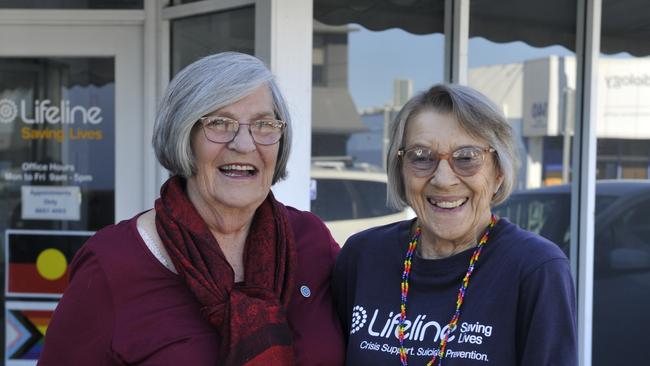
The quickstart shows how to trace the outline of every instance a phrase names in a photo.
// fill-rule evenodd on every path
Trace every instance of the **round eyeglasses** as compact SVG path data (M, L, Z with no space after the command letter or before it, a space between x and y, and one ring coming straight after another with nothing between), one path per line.
M260 145L272 145L278 142L281 138L286 124L284 121L272 119L264 119L253 121L247 124L225 117L217 116L206 116L199 119L203 129L205 137L210 141L214 143L228 143L233 141L239 130L240 126L248 126L249 132L254 142Z
M485 153L496 153L495 149L491 147L463 146L449 153L439 153L423 147L415 147L398 150L397 155L402 158L406 165L416 176L421 177L429 176L435 172L441 160L447 160L452 170L460 176L467 177L475 175L481 168L485 160Z

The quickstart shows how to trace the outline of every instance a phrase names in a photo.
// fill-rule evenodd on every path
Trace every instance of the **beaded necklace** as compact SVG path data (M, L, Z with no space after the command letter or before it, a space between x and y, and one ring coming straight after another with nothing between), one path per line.
M427 364L427 366L433 366L439 355L439 366L441 366L449 335L455 330L459 319L464 298L469 282L471 276L484 246L488 240L490 231L494 226L497 220L496 216L492 213L489 224L474 251L471 257L467 271L461 283L457 297L455 311L448 325L448 330L441 340L437 352L435 352L432 358ZM406 319L406 310L409 286L408 282L411 269L412 258L421 235L421 228L418 226L413 237L409 243L404 263L404 270L402 275L400 316L398 328L398 336L400 347L399 351L401 364L404 366L408 366L406 349L404 347L404 323Z

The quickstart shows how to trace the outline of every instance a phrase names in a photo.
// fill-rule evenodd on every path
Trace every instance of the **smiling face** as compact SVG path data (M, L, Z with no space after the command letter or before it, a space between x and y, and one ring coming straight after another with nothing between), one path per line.
M233 141L226 143L213 143L207 139L200 124L197 124L192 134L192 147L195 159L196 174L189 179L187 187L190 198L200 211L205 206L225 212L232 210L254 211L264 200L270 191L280 143L266 146L255 144L249 132L248 125L241 125ZM272 95L267 86L261 86L244 98L209 114L209 116L220 116L236 120L243 124L248 124L259 119L275 119Z
M423 239L433 244L451 243L455 245L465 245L476 240L488 224L490 217L490 202L502 181L495 163L495 153L486 153L484 163L477 173L468 177L459 176L451 168L447 160L440 161L437 168L430 176L417 177L405 161L402 166L407 201L416 213L423 232ZM404 148L420 147L427 148L440 153L449 153L463 146L489 147L486 142L471 136L464 131L452 114L436 112L430 108L414 115L408 123L404 144Z

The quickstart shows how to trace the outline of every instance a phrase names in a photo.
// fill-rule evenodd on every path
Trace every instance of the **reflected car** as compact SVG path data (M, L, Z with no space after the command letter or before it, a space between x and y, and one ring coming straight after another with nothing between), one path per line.
M611 365L623 361L629 365L647 365L649 353L646 331L650 323L650 180L631 181L627 180L607 181L596 181L594 244L594 268L592 365L597 366ZM541 235L555 242L568 256L570 232L570 188L567 184L543 188L514 192L509 200L494 209L495 213L510 220L523 228Z
M356 170L335 165L327 166L312 166L311 173L311 211L320 217L328 227L337 243L342 246L349 236L368 228L415 217L410 209L398 210L386 206L387 178L385 173L362 170Z

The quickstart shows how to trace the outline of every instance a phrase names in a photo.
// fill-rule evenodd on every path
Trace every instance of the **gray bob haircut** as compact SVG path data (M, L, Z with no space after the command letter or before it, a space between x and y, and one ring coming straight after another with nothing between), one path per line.
M496 150L496 158L497 170L503 177L503 182L492 199L491 205L494 206L506 200L512 192L514 186L519 162L516 155L513 131L502 112L484 95L469 87L453 84L440 84L432 86L428 91L416 95L405 104L391 124L389 134L390 141L387 158L388 189L387 196L387 203L391 206L400 209L408 205L406 197L402 165L402 159L398 157L398 150L404 148L406 131L409 122L420 112L426 110L432 110L442 113L451 113L455 118L463 130L473 137L484 141L490 146Z
M253 56L235 52L224 52L202 58L187 66L176 75L170 83L161 101L157 112L152 141L155 153L160 163L173 174L188 178L197 173L191 143L192 129L200 118L214 111L236 102L249 95L259 87L265 85L270 89L273 98L274 110L277 118L287 123L282 137L272 182L273 184L287 176L286 167L290 151L291 139L291 122L286 103L271 73L262 61Z

